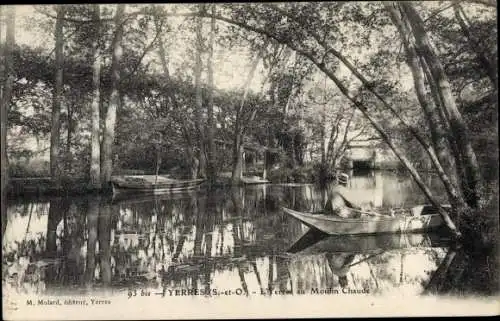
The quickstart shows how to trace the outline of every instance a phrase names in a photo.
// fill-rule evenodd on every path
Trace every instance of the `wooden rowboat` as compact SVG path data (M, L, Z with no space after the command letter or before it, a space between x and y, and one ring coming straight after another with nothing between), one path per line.
M443 226L444 222L436 209L428 205L421 205L407 210L406 215L401 215L393 216L376 213L363 212L364 214L358 218L346 218L318 213L308 213L296 211L288 208L283 207L284 212L299 220L304 224L310 227L331 235L379 234L380 233L400 233L423 232L434 230Z
M162 194L177 193L196 189L200 187L205 180L203 179L181 180L164 177L155 178L155 175L145 175L141 176L114 176L111 180L114 195L124 193L137 193Z
M245 177L245 176L241 178L242 183L246 185L265 184L271 183L269 181L258 176L253 176Z

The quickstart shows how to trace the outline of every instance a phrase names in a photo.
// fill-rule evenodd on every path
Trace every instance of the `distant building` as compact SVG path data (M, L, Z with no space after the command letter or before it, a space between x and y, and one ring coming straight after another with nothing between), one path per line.
M345 167L352 169L369 169L392 168L397 168L399 161L391 150L384 148L378 139L368 138L364 138L362 137L351 141L348 146L341 163Z

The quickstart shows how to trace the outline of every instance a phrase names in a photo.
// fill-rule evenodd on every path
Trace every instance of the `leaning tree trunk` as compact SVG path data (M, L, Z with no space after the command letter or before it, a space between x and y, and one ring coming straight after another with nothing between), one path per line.
M15 42L15 6L9 6L6 14L7 18L6 35L6 40L3 52L4 68L1 81L2 93L0 100L1 106L0 105L1 139L1 197L2 211L1 215L2 221L2 235L7 222L6 213L6 203L5 199L7 193L8 175L7 139L7 131L8 125L7 118L9 106L11 99L14 76L13 67L13 49Z
M99 25L99 21L94 24L96 28L94 41L92 50L93 62L93 93L91 107L91 148L90 181L91 187L95 189L101 189L100 148L100 91L100 75L101 61L99 49L99 34L100 30ZM97 21L100 19L100 9L99 4L93 4L94 18Z
M446 115L449 120L451 132L455 139L463 162L463 167L465 171L465 177L461 178L466 182L467 189L463 192L467 204L472 207L477 207L480 197L479 193L481 182L481 176L478 162L470 140L467 126L457 106L453 96L450 83L442 65L437 55L432 46L429 38L424 28L424 23L411 4L403 2L399 4L405 13L412 28L413 34L415 38L418 51L428 64L430 71L438 86L439 95Z
M261 34L264 34L273 39L286 45L291 49L296 51L311 61L335 83L344 96L350 100L358 110L360 110L369 121L400 160L410 173L412 177L432 205L437 206L440 214L443 218L446 224L455 235L460 236L460 233L446 211L442 209L439 203L422 180L420 176L416 170L401 152L394 144L390 138L377 121L370 115L366 106L351 95L348 89L322 61L317 57L316 52L312 52L302 48L290 41L274 35L263 29L251 26L244 22L238 21L228 18L218 16L217 19L224 21ZM356 69L346 61L345 57L338 56L341 61L351 70L356 74ZM365 86L369 85L368 81L358 73L357 77L360 79ZM334 53L332 48L325 46L325 48ZM427 150L431 158L434 154L429 150ZM382 99L384 106L391 107ZM391 113L395 110L391 108ZM379 99L380 95L376 95Z
M64 43L63 34L63 26L65 11L64 5L60 5L56 7L57 13L55 29L55 83L53 91L51 132L50 147L50 173L56 187L60 186L61 173L59 153L60 155L60 127L61 102L63 91L63 70L64 66L63 47Z
M446 134L443 129L443 125L439 121L439 116L434 107L427 96L425 88L425 79L423 66L420 66L419 59L414 46L408 38L410 34L410 27L396 9L393 4L386 4L386 8L390 15L393 22L397 28L403 43L406 54L406 58L412 74L417 98L425 116L430 129L433 146L436 151L436 156L440 164L447 170L445 174L449 177L449 180L443 180L448 197L454 208L465 205L458 193L458 182L454 170L455 164L451 161L452 159L446 144ZM440 108L437 104L436 108Z
M448 213L444 210L423 181L420 175L414 167L395 144L388 134L384 130L382 126L376 121L365 106L351 95L347 87L343 85L341 81L335 76L335 74L324 65L319 62L310 55L306 55L310 60L335 83L343 95L350 100L357 109L362 112L365 118L369 121L372 126L379 134L382 139L394 153L408 171L418 186L432 205L439 209L439 213L447 226L456 237L461 237L461 234L450 217Z
M105 117L105 126L102 145L102 155L103 162L101 165L102 183L109 185L111 178L113 163L112 157L113 155L113 147L115 135L116 115L118 107L120 103L120 65L122 54L122 48L121 44L123 36L123 19L125 8L125 4L118 4L116 13L114 18L116 29L112 44L113 56L112 54L111 79L111 92L109 105Z

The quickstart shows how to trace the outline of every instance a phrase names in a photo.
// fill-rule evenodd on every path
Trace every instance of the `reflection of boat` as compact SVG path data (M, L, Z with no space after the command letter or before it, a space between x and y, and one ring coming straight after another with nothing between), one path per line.
M318 231L311 230L295 243L291 247L288 251L290 253L296 253L307 254L344 252L347 253L362 253L367 254L375 252L400 249L415 248L446 247L450 245L450 239L439 235L435 233L429 233L419 234L415 233L407 234L388 234L366 235L326 235ZM312 237L316 235L316 240Z
M203 193L203 189L191 189L187 190L174 193L140 193L136 194L128 193L118 193L114 194L112 199L113 203L118 203L122 205L129 204L143 203L159 201L189 199L193 197L197 197Z
M419 232L431 230L441 227L444 222L433 206L421 205L407 210L405 215L390 216L378 213L364 212L360 218L345 218L317 213L309 213L301 212L286 208L282 208L286 213L296 218L306 225L319 230L328 234L337 235L367 234L390 233L398 233Z
M266 179L261 178L263 177L258 176L242 176L240 180L242 185L244 185L266 184L271 183ZM232 173L230 172L222 172L224 173L219 173L218 178L217 178L220 184L225 185L231 185L232 183Z
M174 179L162 176L148 175L134 176L113 176L111 180L113 188L113 194L124 193L143 193L162 194L182 192L188 190L192 190L197 188L206 180L202 179L182 180Z

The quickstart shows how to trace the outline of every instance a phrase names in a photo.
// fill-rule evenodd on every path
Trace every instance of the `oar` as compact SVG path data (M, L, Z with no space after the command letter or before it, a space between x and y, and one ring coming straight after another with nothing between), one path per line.
M368 260L375 257L380 255L386 252L386 250L384 250L380 252L375 254L370 255L367 257L365 257L365 258L358 261L352 264L348 265L349 268L356 265Z

